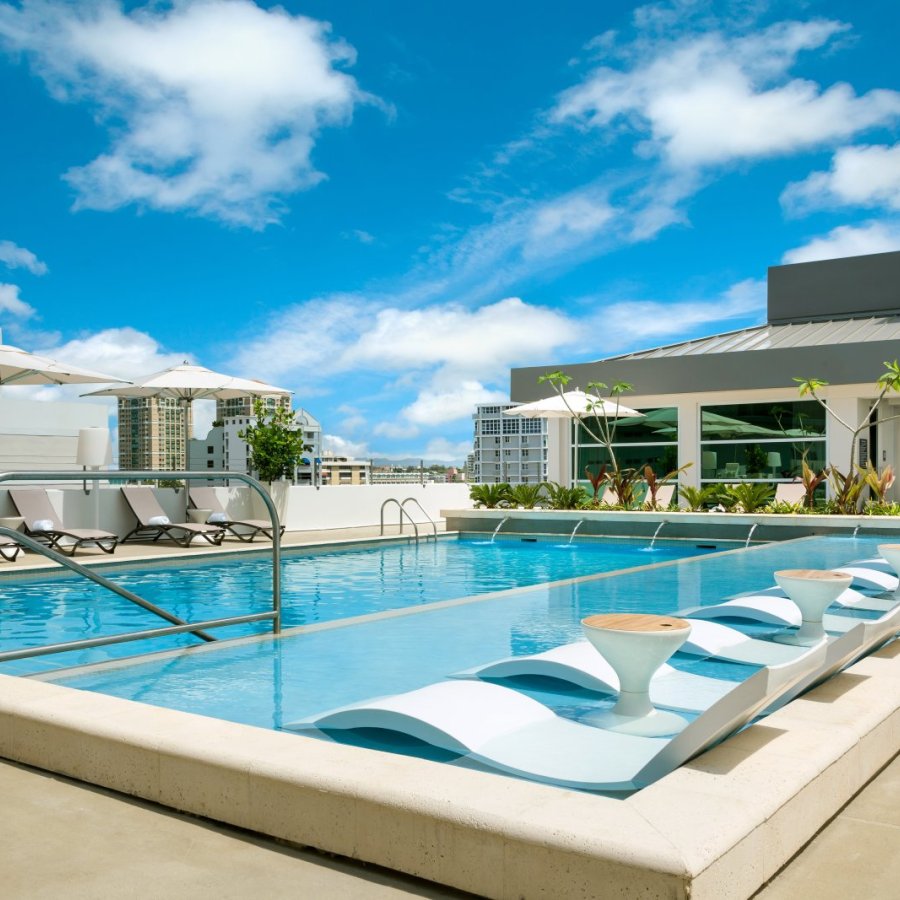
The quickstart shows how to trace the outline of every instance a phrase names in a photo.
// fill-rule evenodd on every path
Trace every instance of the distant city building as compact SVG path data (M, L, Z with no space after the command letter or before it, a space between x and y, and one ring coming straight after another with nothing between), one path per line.
M248 444L239 435L258 421L251 413L220 418L204 439L193 439L190 443L190 469L197 471L205 469L248 473ZM321 457L321 424L307 410L299 409L295 411L295 421L303 435L304 443L311 447L303 457L309 461L297 467L294 479L296 483L310 483L314 461ZM217 412L227 409L241 409L240 401L217 401ZM276 407L274 402L268 405L270 409Z
M319 475L320 483L324 485L341 485L350 484L354 485L370 483L370 476L371 462L367 460L358 460L347 457L338 456L327 451L322 455Z
M476 482L475 475L476 456L473 452L467 455L465 465L465 480L472 483Z
M401 467L382 466L372 469L370 479L372 484L408 484L431 483L443 483L445 479L444 472L437 472L426 469L412 469Z
M239 417L247 418L254 416L254 398L248 396L216 401L216 421ZM279 407L287 409L291 408L292 401L290 396L281 396L277 397L268 397L260 398L268 411Z
M104 404L79 402L40 402L30 399L18 399L11 396L16 389L4 389L0 402L0 471L57 470L74 470L82 468L76 465L78 435L80 428L97 427L105 428L108 424L108 409Z
M192 433L192 411L178 400L158 397L118 398L118 446L119 468L127 470L172 470L185 468L185 416L187 416L187 434Z
M547 433L546 420L504 415L504 411L520 404L508 403L501 405L478 405L474 416L474 451L469 480L474 483L540 483L547 478Z

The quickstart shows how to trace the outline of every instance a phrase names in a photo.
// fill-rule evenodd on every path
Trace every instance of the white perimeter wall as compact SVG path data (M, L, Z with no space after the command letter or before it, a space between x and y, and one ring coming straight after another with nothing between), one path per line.
M288 531L335 529L378 524L382 502L392 497L401 501L414 496L433 520L439 521L441 508L468 509L472 507L467 483L417 485L358 485L324 486L318 490L310 486L277 485L275 489L276 504ZM104 485L85 496L80 483L48 488L51 501L62 519L68 527L102 528L122 536L135 527L135 520L116 486ZM221 487L216 490L231 515L237 517L268 518L263 502L246 487ZM185 492L168 489L156 489L157 497L172 522L184 521ZM8 488L4 486L0 488L0 516L12 516L16 514L8 495ZM385 523L395 526L390 533L395 532L399 516L396 504L391 504L385 511ZM428 523L422 512L411 503L406 505L415 521Z

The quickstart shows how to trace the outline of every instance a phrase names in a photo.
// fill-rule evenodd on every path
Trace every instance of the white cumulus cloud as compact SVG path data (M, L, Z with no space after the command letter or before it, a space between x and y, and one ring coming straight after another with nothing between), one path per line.
M824 89L813 81L785 78L800 53L821 48L847 28L839 22L815 20L808 22L782 22L750 35L732 36L714 31L697 36L644 45L630 68L599 67L561 95L550 119L557 123L570 121L587 128L630 129L648 136L643 151L659 153L675 167L692 167L789 153L845 138L868 128L893 121L900 113L900 92L876 89L858 97L848 84L839 83Z
M900 250L900 222L879 222L875 221L858 226L839 226L824 236L815 238L803 246L789 250L783 255L782 263L797 263L895 251Z
M0 35L12 49L25 52L58 101L87 101L110 136L108 150L86 164L70 169L66 177L77 193L76 207L111 210L133 202L162 210L184 210L236 224L257 227L278 220L284 196L312 186L323 178L310 157L320 129L349 122L355 105L370 99L340 67L355 61L355 50L330 35L328 24L287 12L282 6L264 10L248 0L189 0L171 5L152 4L127 12L112 0L87 0L76 5L55 0L24 0L20 7L0 3Z
M47 265L32 252L8 240L2 240L0 244L0 262L9 268L23 268L35 275L43 275L47 273L48 269Z
M783 205L789 212L796 213L835 206L880 206L893 210L900 210L900 145L860 145L841 148L834 155L830 170L826 172L815 172L802 181L790 184L783 193L781 199Z
M6 313L21 319L25 319L34 315L35 309L30 305L21 299L19 295L20 290L18 286L12 284L0 283L0 313Z

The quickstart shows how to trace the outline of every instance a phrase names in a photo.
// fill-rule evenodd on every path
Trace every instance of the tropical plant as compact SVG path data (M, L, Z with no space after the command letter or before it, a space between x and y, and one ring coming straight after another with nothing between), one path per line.
M570 510L579 508L589 499L583 487L579 486L569 487L553 482L547 482L545 487L550 508L554 510Z
M867 462L865 470L858 467L864 481L874 496L875 503L883 504L885 500L885 494L894 483L895 479L894 471L892 465L886 465L879 474L871 462Z
M802 477L805 493L805 504L808 509L812 509L815 503L814 496L815 492L819 485L827 479L827 471L823 470L817 473L809 467L804 457L802 460Z
M660 478L657 477L651 465L644 466L644 478L647 484L648 499L646 499L644 504L648 509L655 510L659 508L657 497L659 489L669 482L692 465L692 463L688 463L683 466L669 472Z
M772 486L765 483L743 482L737 484L725 486L719 495L720 502L729 510L739 505L744 513L754 513L764 508L774 498L775 490ZM728 501L733 501L729 505Z
M859 504L865 483L858 471L844 475L835 465L831 465L827 471L832 491L832 499L833 507L828 511L839 514L856 514L859 510Z
M295 421L296 412L280 405L268 410L262 398L254 398L253 407L256 424L250 425L237 435L247 442L250 452L249 464L262 482L273 482L291 473L302 457L312 447L304 442L302 433Z
M824 387L828 387L828 382L813 378L794 378L801 396L810 396L822 406L827 415L831 415L837 422L852 433L849 464L847 468L848 476L844 476L832 466L832 483L839 485L843 494L848 497L854 493L853 488L857 481L856 464L857 440L861 432L871 425L875 412L888 393L900 391L900 363L896 360L884 363L886 370L875 382L879 392L866 414L855 426L836 413L818 393ZM879 424L900 418L900 413L879 420ZM857 511L859 492L856 492L856 502L852 510Z
M539 376L538 383L550 383L566 404L573 417L587 432L593 439L604 446L609 454L613 470L617 471L619 467L614 452L614 438L618 420L615 411L620 404L621 395L633 389L632 384L625 382L617 382L610 386L602 382L589 382L585 389L587 394L598 398L596 402L587 402L585 414L579 413L569 407L565 397L565 390L572 378L561 371L557 371ZM606 392L614 408L611 416L607 411L607 401L603 396Z
M600 466L598 473L593 473L590 466L585 466L585 476L590 481L593 491L592 502L599 505L600 497L600 489L607 480L606 467L605 463Z
M774 500L766 506L764 512L772 514L802 514L808 511L803 502L798 502L794 503L789 501L779 500Z
M607 477L610 487L616 498L616 505L626 509L634 508L637 502L637 489L641 479L641 470L630 468L615 468Z
M707 485L701 488L690 486L683 486L679 488L679 497L684 503L689 511L701 511L716 500L719 492L719 487L715 485Z
M865 505L863 509L863 514L875 516L900 516L900 503L892 502L878 502L869 500Z
M747 471L753 474L758 474L765 471L767 458L766 453L759 444L751 444L746 447L745 452Z
M522 483L511 486L507 494L507 502L511 505L521 507L527 509L533 509L543 497L544 489L544 485L540 483Z
M476 508L483 507L489 509L501 507L507 504L511 488L508 483L487 483L471 485L470 490L470 497Z

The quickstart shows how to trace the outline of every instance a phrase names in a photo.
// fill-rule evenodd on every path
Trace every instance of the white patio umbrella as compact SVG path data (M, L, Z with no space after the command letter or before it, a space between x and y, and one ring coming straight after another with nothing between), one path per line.
M123 382L121 378L77 367L29 352L14 346L0 344L0 385L13 385L100 383Z
M291 391L255 380L235 377L215 372L204 367L184 363L138 379L133 383L91 392L82 396L113 396L121 398L145 398L154 397L175 399L181 401L185 412L185 466L188 467L188 453L190 436L187 425L189 407L195 399L227 399L247 397L291 396Z
M609 418L626 418L643 417L643 414L612 399L601 398L577 389L512 408L504 411L504 414L529 418L578 418L588 415L605 416Z

